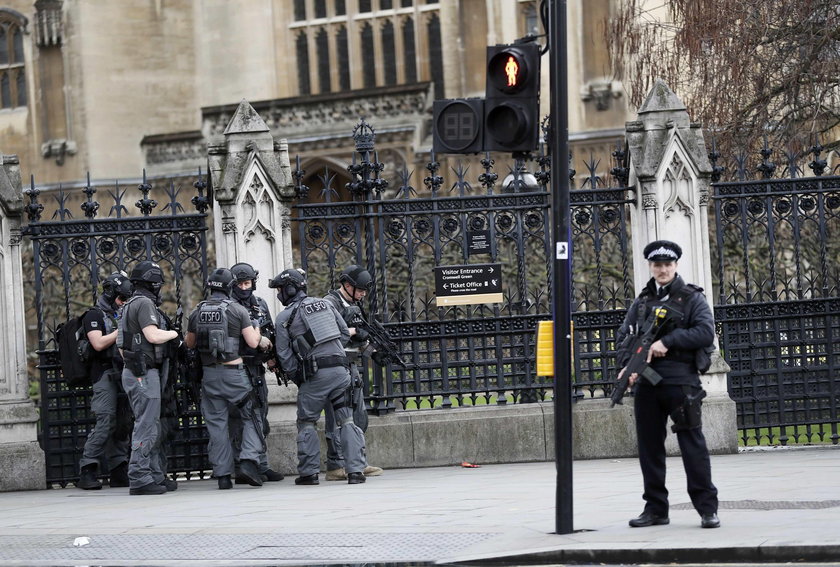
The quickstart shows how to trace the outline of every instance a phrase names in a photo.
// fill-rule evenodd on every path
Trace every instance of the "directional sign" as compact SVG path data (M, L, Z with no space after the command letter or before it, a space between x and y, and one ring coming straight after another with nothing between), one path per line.
M503 301L501 281L501 264L482 264L447 266L435 267L436 302L438 306L492 303L499 303Z

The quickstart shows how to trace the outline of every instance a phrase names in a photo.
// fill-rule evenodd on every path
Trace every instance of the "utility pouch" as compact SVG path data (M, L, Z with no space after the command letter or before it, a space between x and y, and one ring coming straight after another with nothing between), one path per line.
M702 399L706 397L707 393L702 389L695 394L687 393L682 404L669 414L674 423L671 428L674 433L701 427L702 423Z
M125 367L137 377L142 377L146 375L147 371L147 365L145 357L142 351L134 351L124 350L123 355Z

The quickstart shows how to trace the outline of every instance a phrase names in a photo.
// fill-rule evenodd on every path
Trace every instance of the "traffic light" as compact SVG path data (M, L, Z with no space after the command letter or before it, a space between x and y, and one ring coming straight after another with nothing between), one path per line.
M487 51L486 96L484 108L484 149L488 151L523 152L537 149L539 137L539 107L541 47L535 43L488 46Z
M484 100L477 98L460 99L435 100L433 104L433 148L436 153L449 153L464 154L481 152L483 148L483 138Z

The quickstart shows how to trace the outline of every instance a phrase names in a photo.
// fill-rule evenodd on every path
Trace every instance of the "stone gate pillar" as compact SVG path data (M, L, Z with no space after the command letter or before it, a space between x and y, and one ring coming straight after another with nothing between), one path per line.
M38 414L29 394L29 383L27 369L21 252L21 218L23 210L23 201L18 156L0 155L0 296L0 323L7 330L0 339L0 491L39 489L46 488L46 472L45 457L37 439Z
M648 242L659 239L667 239L678 243L685 252L679 262L678 273L688 282L704 287L709 305L713 310L712 279L708 214L711 168L701 126L691 122L684 104L663 81L657 80L638 112L638 120L625 124L631 159L631 184L635 184L637 201L632 218L635 286L638 292L650 277L647 261L641 252ZM709 373L701 377L709 397L705 403L704 416L712 409L715 415L706 420L704 431L710 439L710 449L714 444L737 451L737 431L735 405L727 395L727 379L728 365L716 350Z
M267 125L247 101L242 100L222 136L214 137L208 144L209 171L214 200L213 213L215 249L216 257L209 270L218 266L229 267L239 262L248 262L259 272L256 294L265 299L274 318L282 308L274 290L268 287L268 282L286 268L294 267L290 219L290 209L295 193L286 140L275 141ZM272 424L272 435L267 439L272 468L286 472L294 471L294 436L286 430L294 428L296 387L278 387L272 373L268 373L270 409L269 420ZM276 422L283 422L283 426L276 427Z

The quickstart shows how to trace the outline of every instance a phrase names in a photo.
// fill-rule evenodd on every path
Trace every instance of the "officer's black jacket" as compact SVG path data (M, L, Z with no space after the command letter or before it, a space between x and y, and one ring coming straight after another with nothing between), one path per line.
M687 290L685 302L677 308L684 314L661 340L668 349L666 356L652 359L650 366L663 377L663 381L672 384L696 384L699 380L695 359L695 351L712 345L715 337L713 314L702 292L702 288L685 283L678 274L670 285L669 300L664 302L656 299L656 282L652 277L629 309L623 323L616 334L616 345L622 346L632 330L637 330L640 324L644 324L653 308L663 304L667 304ZM630 353L620 349L616 356L619 367L623 367L630 358Z

